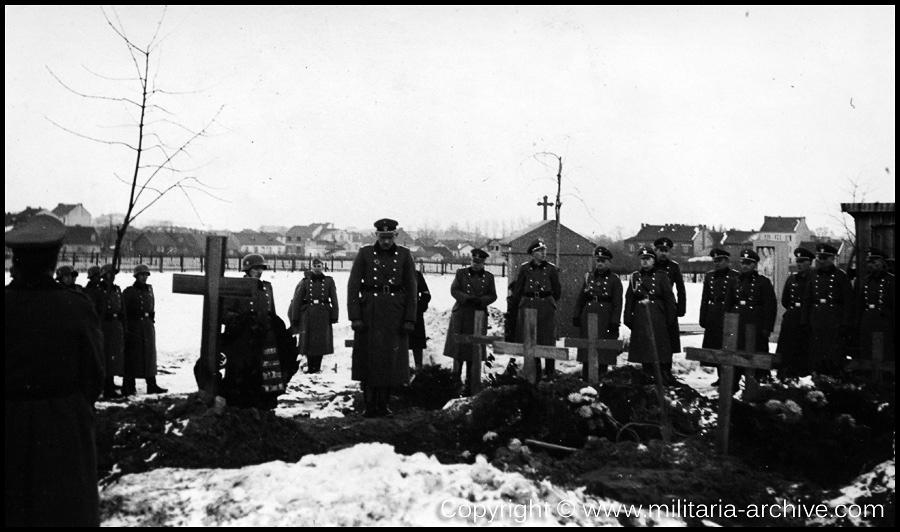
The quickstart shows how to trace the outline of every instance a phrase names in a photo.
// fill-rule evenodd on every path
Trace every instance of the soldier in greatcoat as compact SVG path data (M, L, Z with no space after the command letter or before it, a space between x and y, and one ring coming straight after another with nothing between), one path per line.
M678 384L673 375L662 369L671 366L673 352L671 346L668 325L677 318L676 302L668 276L655 268L656 255L654 250L646 245L637 250L642 269L631 274L627 288L623 320L632 333L629 348L629 362L642 363L645 374L651 382L655 377L653 363L659 363L664 384ZM649 322L644 306L649 307ZM656 360L653 355L654 348L656 352Z
M103 395L104 399L114 399L122 397L115 389L114 376L124 376L124 347L126 324L126 316L124 310L121 290L115 283L115 277L119 270L107 262L99 269L99 279L96 286L86 290L86 294L93 300L96 312L100 319L104 342L104 371L105 377Z
M296 350L291 344L292 339L283 322L276 314L272 284L260 278L267 267L266 259L260 254L247 254L240 263L246 278L256 280L257 286L250 298L229 297L223 298L223 321L225 328L221 344L222 352L225 356L224 371L219 394L226 399L228 405L246 408L274 409L277 405L277 397L285 392L288 381L297 369L295 364Z
M676 319L670 322L668 327L670 338L670 343L673 353L681 352L680 335L680 330L677 319L686 315L686 291L683 276L678 262L670 259L669 254L675 244L667 237L661 237L654 242L654 247L657 257L655 265L656 270L665 272L670 281L676 300ZM672 373L670 364L667 372Z
M6 233L5 242L12 252L17 275L5 288L5 416L5 498L4 522L6 527L98 527L100 523L95 430L96 423L93 406L103 387L103 343L99 319L90 300L83 294L66 289L53 280L53 275L65 230L62 223L38 217Z
M731 287L726 296L726 311L739 314L737 345L737 350L764 353L769 353L769 337L774 329L777 313L777 298L771 280L757 272L759 256L752 248L740 251L740 274ZM755 333L751 341L746 334L748 324L754 325ZM761 370L756 373L758 378L764 377L768 372ZM735 380L739 381L739 375L736 371Z
M152 286L147 282L150 275L150 268L144 264L138 264L134 270L135 284L126 288L122 293L124 309L126 315L128 328L126 332L124 353L125 355L122 394L127 396L136 394L136 379L141 378L145 380L148 394L166 393L168 390L159 386L156 381L157 369L157 357L155 323L155 299Z
M809 351L810 363L814 371L828 373L840 368L846 356L847 338L852 333L853 319L853 299L851 283L846 273L835 265L837 250L833 245L819 242L816 246L816 269L810 280L804 295L803 312L803 323L809 326Z
M307 357L307 374L320 373L323 356L334 353L332 325L338 322L339 310L336 288L333 278L323 273L324 263L320 258L314 258L312 264L312 272L297 284L288 312L288 317L292 332L298 336L297 345L298 353Z
M409 380L409 336L415 328L417 297L415 266L410 249L395 244L398 222L385 218L375 222L377 242L361 248L354 260L348 283L348 313L354 333L354 343L352 355L352 379L361 382L365 405L364 417L376 417L390 415L388 404L392 387L406 385Z
M593 315L597 321L598 339L618 339L623 307L623 292L622 283L618 276L610 271L610 265L613 255L609 249L603 246L598 246L594 249L595 263L594 269L586 274L574 306L572 322L574 326L580 328L580 338L587 338L589 333L589 320ZM579 348L577 358L583 365L582 377L588 380L587 349ZM601 375L607 371L607 365L601 364L598 371Z
M416 270L417 290L417 299L416 320L414 329L409 338L409 347L413 353L413 358L416 370L421 370L423 366L424 351L427 347L427 339L424 320L424 315L431 300L431 295L425 278L422 272Z
M866 250L866 259L867 273L862 280L857 307L859 326L859 344L860 348L859 357L863 359L872 359L872 333L877 332L883 333L883 360L895 360L895 276L887 271L887 256L882 250L872 247Z
M794 252L797 271L790 274L785 282L781 298L781 303L785 310L783 314L776 353L782 355L782 363L783 371L779 372L785 376L799 376L808 375L811 370L809 362L808 345L808 330L802 323L804 295L812 275L812 261L815 256L813 252L804 248L797 248Z
M714 262L714 270L705 273L699 315L699 324L704 330L702 348L718 349L722 348L724 336L725 298L733 282L738 277L739 272L730 267L730 253L724 250L716 248L709 253ZM716 364L700 363L703 365L712 366ZM718 385L719 381L717 379L712 386Z
M517 325L515 335L516 342L523 343L525 327L525 311L530 308L537 309L537 345L554 346L557 340L556 313L562 290L557 265L545 260L547 247L541 238L530 244L527 251L532 256L531 260L520 265L515 279L511 287L511 306L517 309ZM546 377L551 377L555 369L555 360L547 359L544 373ZM541 359L535 358L538 379L541 372Z
M488 317L488 307L497 300L494 274L485 270L484 265L490 254L480 249L474 249L471 253L471 263L469 267L458 269L451 285L451 294L455 300L451 313L444 350L444 355L452 358L459 362L454 365L456 379L462 382L462 375L468 375L468 364L481 363L480 357L476 359L476 355L482 349L474 345L454 343L450 341L451 334L473 334L475 325L475 313L479 310L483 311L482 327L486 332Z

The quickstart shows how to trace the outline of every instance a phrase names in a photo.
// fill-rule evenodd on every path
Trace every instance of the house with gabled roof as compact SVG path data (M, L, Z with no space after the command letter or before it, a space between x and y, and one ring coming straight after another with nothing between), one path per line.
M158 256L171 256L175 255L176 245L169 233L162 231L157 231L145 230L134 241L132 245L133 253L139 256L145 257Z
M49 216L60 220L52 211L40 207L36 208L31 208L30 206L18 213L13 213L7 212L6 215L5 225L6 231L8 231L17 225L24 222L34 216L40 215Z
M81 203L75 204L66 204L60 203L57 207L52 210L53 214L67 226L91 226L91 214L85 209Z
M757 232L732 229L723 232L720 241L714 246L729 252L735 261L742 249L753 249L753 241L756 240Z
M765 240L779 242L786 242L794 248L798 247L800 242L809 241L813 240L814 234L809 228L804 217L787 217L765 216L763 224L759 230L757 240Z
M101 250L101 245L99 236L95 228L90 226L69 226L63 239L62 252L68 254L98 254Z
M234 233L233 236L237 241L241 254L256 253L265 255L276 256L285 255L286 244L281 242L273 235L246 230L239 233Z
M626 251L633 253L643 246L653 246L656 240L663 237L669 238L673 242L673 247L670 253L671 257L675 259L688 258L704 254L714 246L708 227L703 225L667 224L662 225L642 224L638 234L624 240Z

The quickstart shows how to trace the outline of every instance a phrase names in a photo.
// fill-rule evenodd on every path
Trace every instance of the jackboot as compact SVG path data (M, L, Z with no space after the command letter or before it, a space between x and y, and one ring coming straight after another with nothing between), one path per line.
M146 379L147 387L147 394L161 394L166 393L169 391L159 386L158 387L155 377L150 377Z
M372 418L377 416L376 395L376 387L365 385L363 387L364 409L362 416L368 418Z
M387 407L390 399L390 388L386 387L378 387L376 393L376 399L377 403L376 407L377 417L383 417L392 416L393 412Z
M104 379L103 396L104 399L117 399L123 397L119 393L115 391L114 376L108 376Z
M124 377L122 386L121 391L122 396L125 397L131 396L136 394L136 387L135 378L131 377Z

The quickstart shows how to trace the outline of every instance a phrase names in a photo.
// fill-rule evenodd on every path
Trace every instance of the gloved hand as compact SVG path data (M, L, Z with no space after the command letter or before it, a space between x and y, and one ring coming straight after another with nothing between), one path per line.
M414 322L405 321L402 325L401 328L400 332L403 334L408 334L414 331L415 326Z
M686 314L686 312L684 311L679 311L676 316L680 318L685 316Z
M611 336L617 339L618 339L619 335L619 326L617 325L610 325L607 330L607 333Z
M365 330L365 325L363 321L361 320L352 320L351 325L352 330L356 332L361 332Z
M573 316L572 319L572 323L574 327L576 327L580 328L581 326L581 321L579 316Z

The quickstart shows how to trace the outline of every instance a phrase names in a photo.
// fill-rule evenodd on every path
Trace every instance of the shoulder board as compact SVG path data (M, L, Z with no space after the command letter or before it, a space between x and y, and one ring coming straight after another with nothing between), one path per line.
M553 266L555 269L557 266L555 264L549 261L546 261L546 264L550 266Z

